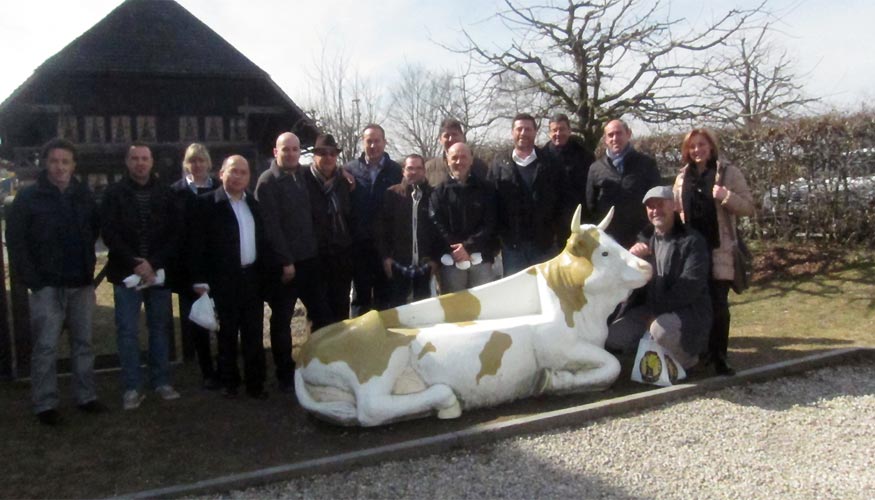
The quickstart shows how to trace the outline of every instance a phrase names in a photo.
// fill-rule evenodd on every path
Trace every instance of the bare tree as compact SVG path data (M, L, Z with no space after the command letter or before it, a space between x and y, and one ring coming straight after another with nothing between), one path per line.
M720 123L742 128L754 128L760 126L765 120L784 120L818 99L803 95L799 77L793 71L792 62L786 51L777 47L769 40L770 26L766 24L754 37L742 36L729 44L727 53L719 58L722 68L708 75L703 94L712 98L711 118Z
M392 90L388 115L393 127L393 134L396 150L407 153L417 153L427 158L436 156L441 147L437 141L439 125L444 116L444 104L449 102L452 89L448 82L452 76L445 74L436 74L419 65L405 64L399 68L399 81Z
M361 78L357 72L351 71L349 62L342 52L332 54L324 43L320 56L313 61L314 73L307 72L311 84L307 102L308 114L314 118L321 131L332 134L343 149L342 157L343 161L348 161L357 157L360 152L361 130L367 123L378 122L380 117L380 99L378 91L368 80Z
M690 89L689 82L708 73L713 66L702 60L708 50L723 44L736 33L751 26L763 12L762 4L750 9L732 9L708 21L687 22L683 19L672 17L669 9L658 0L648 4L634 0L575 0L524 8L512 0L505 0L508 9L497 15L515 36L509 47L492 48L476 40L466 31L467 46L459 51L468 53L492 70L493 82L511 74L548 97L551 107L564 109L576 117L575 128L592 148L596 145L607 120L624 115L631 115L645 122L657 123L694 117L700 109Z

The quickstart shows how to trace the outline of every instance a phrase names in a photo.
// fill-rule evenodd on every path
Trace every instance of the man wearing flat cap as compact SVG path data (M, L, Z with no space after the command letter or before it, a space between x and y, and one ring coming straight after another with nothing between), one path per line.
M638 241L630 249L631 253L649 262L655 270L649 284L634 292L610 327L606 347L614 351L634 352L643 333L647 332L686 369L696 365L700 354L707 351L712 312L708 289L710 251L703 237L696 230L683 225L675 207L674 197L671 186L658 186L647 191L643 200L650 225L639 235Z
M350 204L350 187L337 163L338 155L342 152L332 134L320 134L315 141L313 162L304 175L308 188L314 229L318 245L319 267L321 279L325 285L327 303L330 314L328 324L349 318L350 298L350 287L353 272L352 263L352 234L350 230L351 209Z

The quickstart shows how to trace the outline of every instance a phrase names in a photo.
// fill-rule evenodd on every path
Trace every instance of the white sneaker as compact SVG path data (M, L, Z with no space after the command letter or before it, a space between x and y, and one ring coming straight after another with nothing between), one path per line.
M137 409L145 398L145 395L141 395L137 390L129 390L124 393L123 398L123 410L130 410Z
M180 398L180 394L174 390L172 386L168 385L163 385L156 388L155 391L162 399L167 400L174 400Z

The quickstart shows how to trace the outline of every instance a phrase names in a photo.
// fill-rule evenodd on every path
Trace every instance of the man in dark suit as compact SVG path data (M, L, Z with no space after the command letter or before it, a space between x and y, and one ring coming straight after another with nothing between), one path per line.
M263 308L260 267L264 245L264 231L258 203L252 195L246 192L252 174L246 158L236 155L225 159L220 172L222 187L199 197L195 207L194 221L195 233L192 238L191 269L195 292L199 294L209 292L215 301L220 327L218 334L218 370L225 397L235 397L240 380L237 364L237 337L239 333L244 365L246 392L251 398L264 399L268 396L264 389L265 373L265 358L262 338Z

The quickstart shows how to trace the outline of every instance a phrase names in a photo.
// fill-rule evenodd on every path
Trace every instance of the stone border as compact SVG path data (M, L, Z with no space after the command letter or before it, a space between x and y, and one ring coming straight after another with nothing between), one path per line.
M364 465L373 465L382 461L406 459L425 456L455 448L470 447L517 435L541 432L583 423L609 416L615 416L656 406L669 402L733 386L764 381L860 359L875 360L875 348L844 348L742 371L733 377L714 377L688 384L681 384L554 411L493 423L477 425L466 429L408 441L295 463L286 464L189 483L125 494L115 498L163 498L223 492L234 489L242 489L309 475L333 473Z

